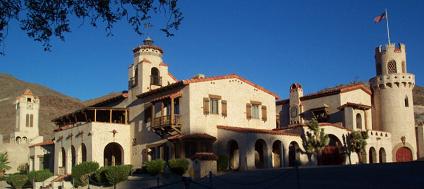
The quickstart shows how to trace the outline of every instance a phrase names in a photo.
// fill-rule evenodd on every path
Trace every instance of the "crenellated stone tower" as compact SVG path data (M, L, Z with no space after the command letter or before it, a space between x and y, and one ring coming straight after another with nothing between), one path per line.
M32 94L31 90L27 89L21 96L17 97L16 104L16 123L15 132L11 136L11 142L18 143L18 144L25 143L31 143L35 138L39 137L39 113L40 103L39 98Z
M415 160L417 157L417 145L415 127L412 91L415 85L415 75L407 73L406 64L406 48L404 44L388 44L384 46L380 46L375 49L376 77L370 79L370 84L373 94L372 98L373 130L379 130L391 133L393 147L392 151L393 157L393 161L402 161Z
M175 78L173 78L171 74L168 73L168 65L164 63L162 58L163 54L163 50L159 47L154 45L152 39L149 37L143 41L143 44L133 49L134 57L133 64L130 65L128 75L129 80L128 81L129 96L131 99L135 99L137 95L155 89L168 85L175 82Z

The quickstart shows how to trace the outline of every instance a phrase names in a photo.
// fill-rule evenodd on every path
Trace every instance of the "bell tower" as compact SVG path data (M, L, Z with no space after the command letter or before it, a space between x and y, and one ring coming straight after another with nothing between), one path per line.
M130 99L136 99L136 96L142 93L168 85L176 81L168 72L168 65L163 62L163 50L159 47L154 45L154 41L148 36L143 42L143 44L133 49L134 57L133 64L129 65L128 76L128 87L129 95Z
M16 104L16 121L15 126L16 124L15 131L11 137L11 142L13 141L18 144L25 143L30 143L34 139L39 136L39 114L40 102L38 97L34 96L31 90L27 89L21 96L17 97Z
M414 115L412 91L415 85L415 76L407 72L406 65L406 46L403 44L389 44L377 47L375 50L376 76L371 78L369 82L373 92L372 97L373 124L374 130L380 130L392 133L391 134L393 149L392 148L393 161L408 161L417 159L417 146Z
M303 91L302 86L298 83L293 83L290 88L289 107L289 114L290 120L289 125L298 124L302 124L303 122L302 118L300 116L300 112L301 114L303 110L301 101L300 100L300 99L303 95Z

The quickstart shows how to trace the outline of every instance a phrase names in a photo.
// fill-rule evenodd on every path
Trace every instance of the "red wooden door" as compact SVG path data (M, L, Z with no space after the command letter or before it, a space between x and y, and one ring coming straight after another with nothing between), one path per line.
M410 149L406 147L403 147L399 148L396 152L396 161L399 162L403 162L412 161L412 153Z

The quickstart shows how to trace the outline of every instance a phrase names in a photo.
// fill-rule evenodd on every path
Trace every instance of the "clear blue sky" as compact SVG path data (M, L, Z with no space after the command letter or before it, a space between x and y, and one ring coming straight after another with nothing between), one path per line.
M374 56L374 48L380 44L387 43L385 27L385 23L374 24L372 19L388 7L392 41L405 43L407 47L407 61L408 71L417 75L416 80L417 85L424 85L424 55L423 51L424 41L424 1L375 0L329 1L283 1L279 0L263 1L246 0L234 1L223 0L217 1L207 0L199 1L181 0L180 6L185 18L180 28L172 38L168 38L155 27L150 33L156 44L165 50L164 60L169 66L169 70L179 79L187 79L198 73L202 73L208 76L236 73L278 94L283 98L287 98L290 84L299 81L304 87L305 92L309 93L339 84L354 81L366 81L375 75ZM127 90L127 68L132 62L132 49L142 42L145 36L137 36L126 23L117 24L113 30L114 36L108 38L102 28L94 29L88 26L74 27L72 33L66 34L66 42L54 41L52 52L44 52L40 44L33 41L20 31L15 22L10 29L6 44L6 56L0 57L0 72L10 74L22 80L41 84L68 95L84 100L100 96L113 91ZM152 23L157 26L161 24Z

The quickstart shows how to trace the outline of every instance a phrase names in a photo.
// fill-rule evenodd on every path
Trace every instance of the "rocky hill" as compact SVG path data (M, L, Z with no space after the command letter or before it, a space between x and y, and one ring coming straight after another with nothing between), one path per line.
M16 117L14 104L17 96L21 95L25 89L30 89L34 94L40 98L40 115L39 119L40 129L40 135L48 137L52 136L55 125L51 121L52 119L69 111L75 109L82 107L84 105L79 100L65 95L40 85L19 80L10 75L0 73L0 134L2 134L5 140L8 139L8 135L13 132L15 125L15 121Z

